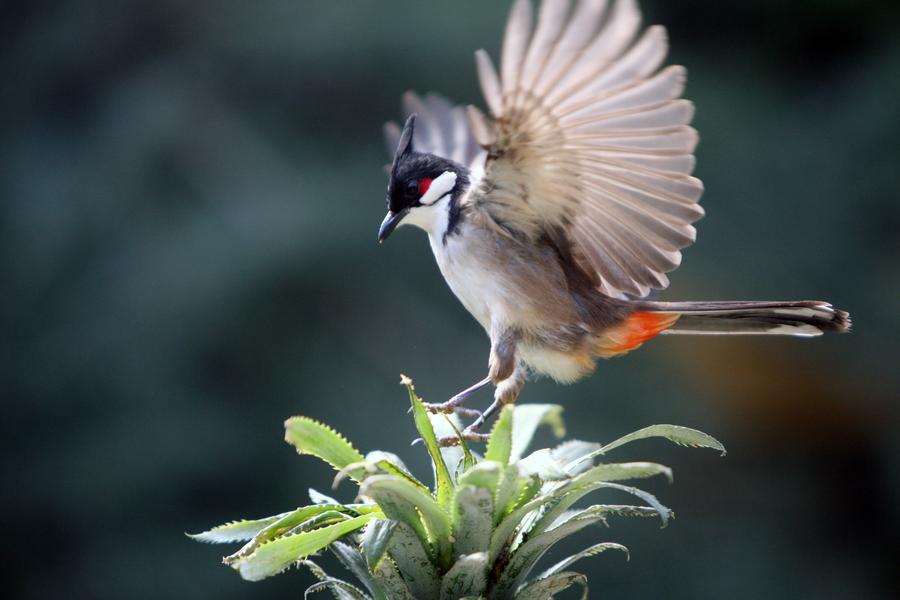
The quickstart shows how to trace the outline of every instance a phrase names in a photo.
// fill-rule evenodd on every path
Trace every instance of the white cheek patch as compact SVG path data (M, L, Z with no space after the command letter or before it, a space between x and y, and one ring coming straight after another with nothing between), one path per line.
M430 205L449 193L454 188L457 178L457 173L450 171L446 171L433 180L429 188L426 192L420 199L421 205Z

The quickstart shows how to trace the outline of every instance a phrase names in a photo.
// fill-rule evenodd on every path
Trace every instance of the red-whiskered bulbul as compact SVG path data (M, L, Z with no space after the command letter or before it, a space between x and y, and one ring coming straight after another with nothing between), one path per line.
M693 223L705 213L698 203L704 186L692 174L698 134L690 125L694 105L681 98L687 76L683 66L661 67L667 52L666 30L658 25L639 33L641 16L634 0L543 0L534 27L531 0L515 0L506 26L499 75L485 51L475 53L478 76L491 119L474 107L453 106L437 95L404 97L408 118L402 130L393 122L386 126L387 143L394 154L387 194L388 211L377 236L383 242L399 224L413 224L426 231L440 270L453 292L490 335L489 376L431 410L448 412L459 409L468 395L492 383L496 386L494 403L463 433L470 437L502 404L515 401L529 373L547 375L564 384L583 378L595 368L595 359L622 355L659 334L767 334L809 337L850 328L849 315L822 301L661 302L647 298L652 291L669 285L665 274L680 265L681 250L696 239Z

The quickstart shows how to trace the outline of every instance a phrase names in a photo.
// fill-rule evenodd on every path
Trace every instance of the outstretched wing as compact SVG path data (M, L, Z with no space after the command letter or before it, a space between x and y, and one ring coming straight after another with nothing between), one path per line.
M690 125L694 105L681 98L686 78L685 68L674 65L659 71L668 50L665 28L654 26L638 35L642 18L634 0L580 0L574 8L569 0L543 0L533 29L531 1L517 0L511 11L503 43L500 77L483 49L476 54L479 78L493 121L470 106L471 125L480 143L489 149L484 176L469 201L507 230L531 240L563 231L575 258L588 273L596 273L601 291L610 296L641 295L669 285L665 273L679 266L681 250L695 240L694 222L704 214L698 203L703 184L691 175L695 161L692 154L699 137Z
M416 124L413 141L413 148L418 152L431 153L454 161L471 169L479 159L482 164L486 152L477 144L471 130L465 107L455 106L441 96L430 93L423 98L411 91L403 95L404 118L413 113L417 114ZM384 130L386 146L391 157L395 154L402 128L394 121L385 124Z

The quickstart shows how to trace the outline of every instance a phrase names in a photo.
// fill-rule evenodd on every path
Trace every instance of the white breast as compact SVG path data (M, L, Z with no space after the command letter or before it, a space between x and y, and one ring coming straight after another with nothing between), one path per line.
M461 231L446 238L446 244L442 235L429 233L429 240L439 268L450 288L464 306L489 333L491 318L491 307L501 306L503 302L497 302L502 291L497 288L497 283L466 244L465 228L468 226L463 222Z

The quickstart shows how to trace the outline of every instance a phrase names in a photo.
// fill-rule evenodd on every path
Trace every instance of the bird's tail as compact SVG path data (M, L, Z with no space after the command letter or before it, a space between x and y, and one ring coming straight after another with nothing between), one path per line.
M725 334L762 335L784 335L802 337L811 337L821 335L826 332L845 332L850 329L851 321L848 313L833 308L829 303L818 301L773 301L672 302L638 301L631 304L636 309L623 323L607 330L597 339L595 351L598 356L609 357L620 355L638 347L646 341L659 334L721 335Z
M834 309L830 303L819 301L735 301L713 302L662 302L642 301L638 310L664 315L678 316L677 322L660 333L707 335L732 334L783 335L803 337L819 336L827 332L845 332L850 329L851 323L848 312Z

